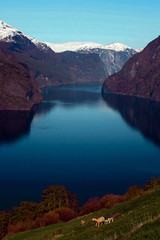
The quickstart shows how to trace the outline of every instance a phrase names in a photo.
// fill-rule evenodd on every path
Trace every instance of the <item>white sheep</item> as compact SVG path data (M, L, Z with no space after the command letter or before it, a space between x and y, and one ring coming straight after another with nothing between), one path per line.
M113 222L113 217L111 217L107 219L103 222L106 224Z

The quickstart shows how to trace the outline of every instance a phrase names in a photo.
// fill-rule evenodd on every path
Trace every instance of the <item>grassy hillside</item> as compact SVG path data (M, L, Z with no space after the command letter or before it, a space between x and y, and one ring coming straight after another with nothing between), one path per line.
M110 240L114 239L123 240L134 240L149 239L156 240L160 239L160 187L156 187L156 188L144 195L136 198L127 202L122 203L118 205L111 209L103 209L83 217L78 218L67 223L61 223L53 225L43 228L34 230L8 237L3 238L6 240L56 240L54 239L63 240ZM114 222L106 225L101 225L99 228L95 227L95 223L91 219L95 217L96 218L103 216L107 218L111 216L116 213L122 213L122 216L114 220ZM86 221L85 225L81 226L80 222L82 219Z

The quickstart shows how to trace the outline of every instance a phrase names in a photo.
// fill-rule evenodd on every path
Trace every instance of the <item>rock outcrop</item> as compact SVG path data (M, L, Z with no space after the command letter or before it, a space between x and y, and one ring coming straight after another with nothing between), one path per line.
M42 99L40 92L34 81L31 76L28 68L25 64L19 63L11 53L0 48L0 110L29 110L31 109L33 105L40 103Z
M145 98L153 100L160 101L160 44L160 36L147 45L145 49L141 52L136 54L128 60L126 64L123 67L121 71L107 78L103 84L102 93L112 93L124 95L130 95L138 97Z

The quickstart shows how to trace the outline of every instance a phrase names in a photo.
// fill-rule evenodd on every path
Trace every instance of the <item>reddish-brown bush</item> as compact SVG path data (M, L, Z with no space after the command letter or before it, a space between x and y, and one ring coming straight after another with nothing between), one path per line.
M40 228L45 226L46 224L46 222L44 218L43 217L39 217L34 221L33 228Z
M101 201L102 208L111 208L116 205L124 201L124 196L118 195L109 194L104 196L103 196L100 201Z
M51 211L49 212L44 215L45 223L46 226L52 224L58 223L60 219L59 217L59 213L58 213L54 211Z
M90 199L82 206L80 214L81 215L89 214L89 213L100 210L102 207L100 200L98 197L94 197L96 198L92 198Z
M7 235L13 235L20 232L25 231L27 230L25 224L22 222L18 222L14 224L9 224L7 230Z
M59 214L59 217L60 221L66 222L71 220L72 219L76 217L76 214L72 209L68 208L61 208L54 211Z

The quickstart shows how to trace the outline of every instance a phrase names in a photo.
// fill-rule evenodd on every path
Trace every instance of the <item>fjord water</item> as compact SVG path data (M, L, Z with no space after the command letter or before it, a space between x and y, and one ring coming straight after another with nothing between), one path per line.
M108 193L117 193L123 194L131 184L143 184L150 179L151 176L158 177L160 174L160 104L146 100L129 97L124 97L108 95L103 99L101 95L101 86L70 86L72 87L50 88L43 89L44 100L38 107L30 112L4 111L0 112L0 208L10 208L24 200L39 201L42 191L50 185L58 184L62 184L68 188L72 193L77 193L81 203L94 196L101 196Z

